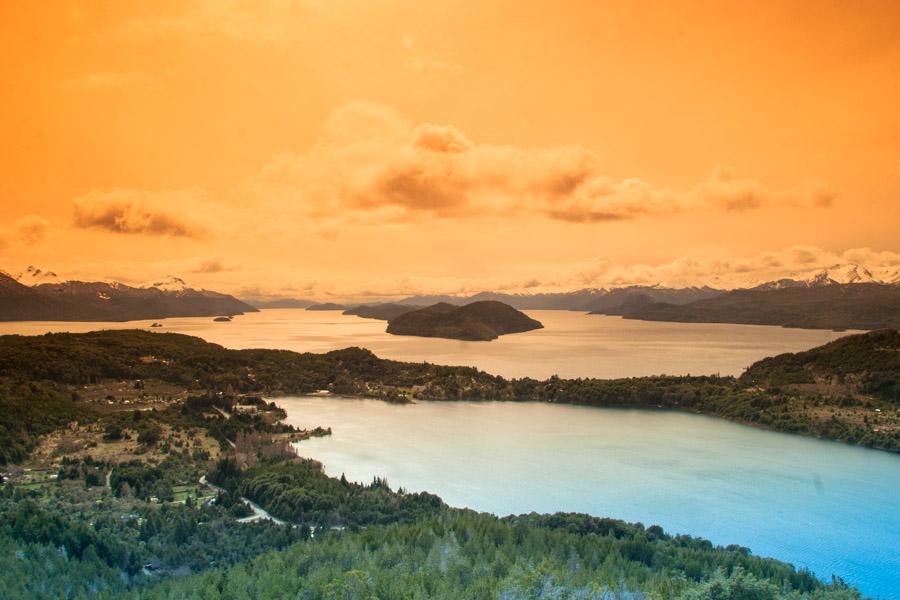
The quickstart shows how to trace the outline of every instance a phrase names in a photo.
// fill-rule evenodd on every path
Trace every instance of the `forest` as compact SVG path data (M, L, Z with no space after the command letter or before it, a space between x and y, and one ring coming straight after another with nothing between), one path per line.
M0 338L0 432L7 480L0 490L0 587L9 598L530 598L835 600L861 598L840 580L825 582L788 564L759 557L740 546L718 547L703 539L665 533L660 527L578 514L497 516L452 508L430 492L410 493L377 478L365 485L327 476L317 462L297 457L289 442L331 433L325 426L302 432L282 422L285 413L263 396L319 390L372 395L388 400L482 398L638 406L665 406L712 412L727 410L734 420L763 416L778 396L752 391L794 377L792 369L810 370L810 360L793 357L749 371L752 381L718 377L659 377L623 380L507 380L470 369L381 360L365 350L353 348L320 355L261 350L233 351L188 336L121 331L90 334ZM895 341L889 337L850 341L869 345L882 378L890 377L897 365L880 354ZM849 366L837 376L860 386L861 376ZM870 400L891 405L891 388ZM286 524L259 517L248 501ZM22 469L18 464L34 465L39 453L41 469ZM829 351L830 356L856 350L840 347ZM97 397L96 386L116 393ZM173 385L153 388L159 380Z
M269 395L312 393L324 389L336 394L373 397L398 402L417 400L498 400L556 402L606 407L672 408L703 413L778 431L828 438L885 450L900 451L900 334L892 329L848 336L811 351L768 358L754 364L739 378L719 376L659 376L608 380L592 379L506 379L471 368L385 360L362 348L350 348L319 354L271 350L230 350L187 335L128 330L73 334L50 334L34 337L0 335L0 396L21 404L23 395L31 398L23 409L24 427L0 418L0 446L19 455L46 426L38 416L46 411L62 418L78 408L64 403L67 388L111 379L164 381L195 392L209 393L231 389L239 393ZM14 396L9 394L10 385L17 390ZM53 411L39 408L53 404Z
M578 514L526 515L503 518L447 507L437 496L393 491L383 479L364 486L330 478L302 459L268 459L241 471L228 455L214 465L209 475L240 493L247 493L269 510L290 519L293 525L277 525L267 521L240 523L237 496L221 491L212 502L150 503L102 489L88 481L69 480L38 493L5 486L0 500L0 585L9 598L285 598L569 598L674 599L678 598L851 600L861 596L838 580L827 584L784 563L755 556L740 546L716 547L701 538L667 535L661 528Z

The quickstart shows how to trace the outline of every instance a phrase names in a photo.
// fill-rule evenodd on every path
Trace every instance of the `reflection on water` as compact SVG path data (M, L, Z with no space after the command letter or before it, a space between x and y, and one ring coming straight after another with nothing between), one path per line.
M384 332L387 323L333 312L306 311L302 309L271 309L239 316L229 323L216 323L210 318L177 318L160 320L164 327L152 331L171 331L195 335L230 348L274 348L313 352L321 352L352 346L366 347L384 358L452 365L469 365L501 376L545 378L550 376L615 378L659 374L738 374L751 363L763 357L808 349L847 334L823 330L801 330L764 326L646 322L566 311L524 311L544 324L544 329L504 336L491 342L471 342L390 335ZM50 331L77 332L111 328L148 327L153 321L134 321L127 323L82 323L26 322L0 323L0 333L40 334Z

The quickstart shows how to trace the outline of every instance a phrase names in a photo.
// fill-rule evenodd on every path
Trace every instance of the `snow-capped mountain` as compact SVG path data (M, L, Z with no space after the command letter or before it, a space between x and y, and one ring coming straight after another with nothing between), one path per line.
M829 267L817 269L794 277L784 278L763 283L752 288L763 290L802 287L816 287L840 284L874 283L891 284L900 283L900 270L879 272L877 276L867 267L854 263L833 265Z
M161 291L166 292L182 293L191 288L188 287L184 280L178 277L169 275L165 278L146 285L141 287L148 288L155 288Z
M900 267L884 267L876 271L879 280L885 283L896 285L900 284Z
M822 285L860 283L880 283L868 268L857 264L850 263L835 265L815 271L808 276L806 280L810 285Z
M46 271L34 266L29 266L13 278L24 285L31 286L47 283L60 283L66 280L53 271Z
M0 321L21 320L88 321L119 321L178 317L234 315L257 310L229 295L205 290L197 290L187 287L184 281L175 277L166 278L146 287L134 287L117 282L101 281L60 281L58 277L35 268L28 268L18 278L0 274Z

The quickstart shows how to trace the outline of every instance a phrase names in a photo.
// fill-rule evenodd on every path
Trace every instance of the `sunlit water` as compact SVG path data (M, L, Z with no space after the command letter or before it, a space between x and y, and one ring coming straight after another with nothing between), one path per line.
M229 323L218 323L209 318L175 318L158 320L164 326L151 331L171 331L198 336L230 348L274 348L300 351L321 352L353 346L367 347L381 357L409 361L426 361L439 364L473 366L501 376L545 378L555 374L564 377L593 377L608 378L662 374L738 374L753 362L767 356L808 349L847 334L823 330L804 330L765 326L647 322L564 311L525 311L545 325L544 329L504 336L491 342L472 342L390 335L385 332L386 322L345 315L335 311L318 312L299 309L273 309L239 316ZM125 323L0 322L0 333L38 334L54 331L84 332L99 329L148 328L152 321L134 321Z
M669 532L701 536L721 545L736 543L750 548L756 555L770 556L809 568L825 579L836 573L869 595L900 599L900 455L735 425L723 420L674 411L604 409L535 403L465 402L425 402L399 406L372 400L329 398L277 398L294 426L332 426L333 436L299 442L299 453L323 461L328 474L365 482L382 475L395 487L435 492L449 504L498 514L580 512L663 526Z

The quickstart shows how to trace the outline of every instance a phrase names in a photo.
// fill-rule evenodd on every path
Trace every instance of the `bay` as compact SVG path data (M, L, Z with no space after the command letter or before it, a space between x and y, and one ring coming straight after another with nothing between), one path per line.
M825 330L788 329L774 326L648 322L566 311L524 311L544 324L544 329L503 336L489 343L392 335L385 332L386 322L342 314L337 311L308 311L301 309L272 309L236 316L232 322L215 322L209 317L159 319L162 328L148 329L153 321L109 322L0 322L0 334L13 333L31 335L53 332L81 332L102 329L142 328L157 332L169 331L194 335L229 348L273 348L307 352L323 352L353 346L365 347L380 357L406 361L472 366L503 377L546 378L554 374L566 378L588 377L605 378L632 377L662 374L675 375L737 375L755 361L768 356L809 349L850 333Z

